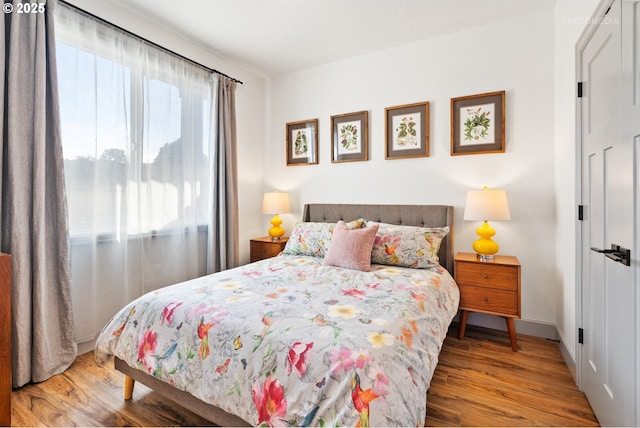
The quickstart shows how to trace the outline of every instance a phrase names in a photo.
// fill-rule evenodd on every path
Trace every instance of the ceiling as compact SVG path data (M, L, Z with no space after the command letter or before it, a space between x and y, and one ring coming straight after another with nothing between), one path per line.
M112 0L182 34L206 49L249 70L267 76L274 76L418 41L465 29L553 8L556 0Z

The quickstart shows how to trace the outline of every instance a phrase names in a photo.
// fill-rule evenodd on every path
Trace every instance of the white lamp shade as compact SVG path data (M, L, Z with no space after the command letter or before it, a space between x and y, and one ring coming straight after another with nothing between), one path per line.
M290 206L288 193L284 192L266 192L263 198L262 213L267 214L281 214L290 212Z
M505 190L483 188L485 189L468 191L466 199L464 215L464 220L490 221L511 220L509 207Z

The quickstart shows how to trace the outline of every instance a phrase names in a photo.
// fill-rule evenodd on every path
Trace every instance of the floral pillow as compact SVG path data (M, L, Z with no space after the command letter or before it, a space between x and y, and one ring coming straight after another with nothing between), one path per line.
M429 268L439 264L438 252L442 241L449 231L449 227L428 228L385 224L381 223L375 238L372 250L371 263L414 268Z
M336 223L310 222L299 222L296 225L287 242L282 254L295 255L304 255L309 256L324 257L328 249ZM364 227L367 222L363 219L358 219L345 224L350 229L358 229Z

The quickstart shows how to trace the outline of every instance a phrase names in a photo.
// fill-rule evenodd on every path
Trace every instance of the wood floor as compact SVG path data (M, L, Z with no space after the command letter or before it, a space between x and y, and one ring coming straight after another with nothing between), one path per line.
M468 326L464 341L458 340L456 326L451 330L443 348L428 396L427 425L432 426L599 426L583 394L579 392L554 341L518 335L519 352L512 353L507 333ZM125 402L122 398L124 377L110 366L106 368L97 367L90 352L79 357L71 368L66 372L40 384L28 385L12 392L12 426L203 426L210 425L206 420L165 400L141 384L136 384L133 400Z
M579 391L561 355L556 342L530 336L518 335L518 352L512 352L508 335L504 332L468 326L463 340L457 340L457 326L453 326L450 330L440 355L440 360L427 396L427 425L432 426L599 426L590 406L583 393Z

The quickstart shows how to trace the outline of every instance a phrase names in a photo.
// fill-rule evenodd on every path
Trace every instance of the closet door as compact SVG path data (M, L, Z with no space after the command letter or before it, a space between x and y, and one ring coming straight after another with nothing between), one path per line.
M594 20L597 25L581 53L581 73L582 89L581 108L582 204L584 208L581 238L582 251L581 326L584 332L580 353L581 386L602 426L634 426L638 425L637 404L637 329L638 292L637 278L638 258L637 219L640 165L640 134L637 116L639 98L630 76L632 61L638 61L637 39L638 3L628 0L614 0L600 17Z
M622 78L623 91L622 108L622 140L633 146L634 154L634 171L635 177L634 188L635 196L634 200L635 222L636 227L634 231L636 263L640 254L640 232L637 227L640 223L640 172L640 0L623 0L622 5ZM635 296L634 313L636 322L635 327L635 337L631 340L635 350L633 358L635 362L635 376L629 376L630 380L635 378L634 402L630 405L634 406L635 414L630 421L630 425L640 426L640 274L637 263L634 282ZM633 324L628 330L633 331Z

